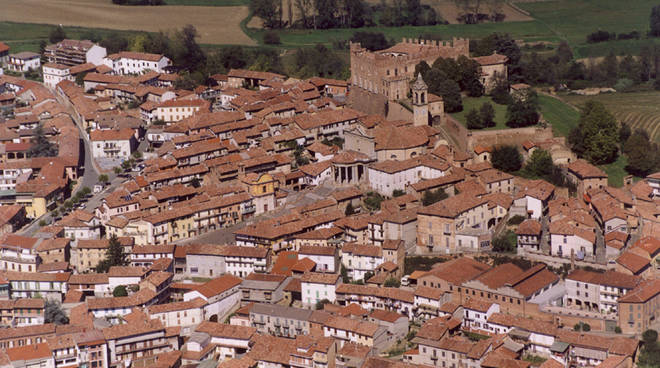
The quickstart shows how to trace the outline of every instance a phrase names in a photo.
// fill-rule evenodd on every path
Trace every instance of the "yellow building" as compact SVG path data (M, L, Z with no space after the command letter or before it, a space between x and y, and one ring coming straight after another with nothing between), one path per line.
M265 173L264 174L248 173L242 180L243 184L247 186L248 192L253 199L254 209L254 214L257 215L275 209L275 191L277 188L277 182L272 175ZM246 208L243 217L249 217L251 210Z
M71 265L80 273L94 269L105 257L108 246L109 248L109 243L108 239L100 239L96 240L78 240L76 245L71 248Z

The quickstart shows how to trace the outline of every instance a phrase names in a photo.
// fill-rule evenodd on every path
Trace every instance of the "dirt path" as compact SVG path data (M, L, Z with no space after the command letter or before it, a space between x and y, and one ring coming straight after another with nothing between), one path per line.
M256 45L255 41L242 32L240 25L241 20L247 17L249 9L245 6L227 7L168 6L123 6L113 5L110 0L0 0L0 21L8 21L30 23L57 24L95 28L102 28L123 30L164 31L183 27L187 24L194 24L200 35L198 42L212 44L233 44Z

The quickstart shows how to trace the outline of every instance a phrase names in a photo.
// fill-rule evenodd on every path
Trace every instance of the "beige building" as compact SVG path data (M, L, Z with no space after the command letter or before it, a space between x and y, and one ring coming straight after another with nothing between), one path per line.
M85 239L77 242L76 246L71 248L71 264L79 273L89 271L95 268L99 263L99 262L105 258L107 248L109 247L109 241L105 239L89 240Z
M499 79L507 80L508 76L506 62L508 62L508 56L493 53L492 55L472 58L481 66L481 75L480 80L484 88L486 93L489 93L495 85L496 81Z
M602 189L608 185L608 176L604 171L582 159L578 159L567 166L569 179L577 185L577 192L579 196L583 195L590 189Z
M417 231L417 251L421 253L430 252L439 252L452 253L456 251L458 246L456 239L457 233L469 229L487 229L487 224L489 219L488 200L474 197L468 194L459 194L426 207L421 208L418 212Z

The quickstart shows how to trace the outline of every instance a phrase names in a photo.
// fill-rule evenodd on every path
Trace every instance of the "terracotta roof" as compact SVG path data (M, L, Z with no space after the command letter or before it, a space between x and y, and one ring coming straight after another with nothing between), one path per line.
M650 265L650 261L649 260L630 251L626 251L617 258L616 262L634 274L638 274Z
M242 279L229 274L224 275L209 281L200 286L196 289L199 293L208 298L210 298L230 289L240 285L242 283Z
M578 159L571 163L567 166L568 170L576 174L580 179L591 178L607 178L607 175L604 171L597 167L588 163L588 162L582 159Z
M460 193L460 194L453 196L429 206L425 206L418 210L418 214L424 215L445 217L450 218L456 218L462 213L479 206L487 203L487 200L480 198L473 197L467 193Z
M135 133L132 129L128 128L117 130L98 130L98 129L90 131L90 141L102 141L125 140L129 140L133 137Z
M474 57L471 59L475 61L478 63L483 66L501 64L508 62L508 58L506 55L502 55L495 53L492 54L487 56Z
M325 284L330 285L336 285L339 279L339 274L326 273L306 272L301 276L301 282L308 283Z
M299 255L316 255L335 256L337 253L337 248L333 246L305 246L303 245L299 247Z
M202 332L207 333L213 337L233 339L250 340L256 333L256 328L252 327L233 325L207 321L203 321L195 330L197 332Z
M527 219L520 224L517 229L516 232L517 235L541 235L542 227L541 223L536 220L532 219Z
M342 248L342 253L347 254L351 254L359 256L378 257L382 257L382 248L379 246L375 246L366 244L352 243L345 243Z
M52 356L52 351L47 343L41 343L37 344L34 344L17 347L9 348L4 351L12 362L24 361L28 361L40 359L51 358Z
M603 273L588 271L580 269L576 269L567 276L566 279L600 285L611 286L619 288L632 289L636 287L640 283L641 279L640 277L610 270Z
M654 279L650 280L646 280L641 283L635 288L627 293L623 296L618 299L618 303L645 303L659 294L660 294L660 279Z

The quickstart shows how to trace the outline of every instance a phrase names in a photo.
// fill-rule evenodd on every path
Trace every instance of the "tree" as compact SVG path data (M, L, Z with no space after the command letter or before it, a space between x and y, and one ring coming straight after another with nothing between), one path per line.
M433 91L429 88L429 92L439 95L443 98L444 102L444 108L445 112L451 113L455 112L459 112L463 110L462 102L459 85L455 81L450 79L445 80L440 82L438 86L437 90Z
M69 324L69 319L63 311L59 302L52 300L45 300L44 311L44 323L53 323L57 325Z
M588 160L593 164L604 164L616 160L618 153L618 147L617 142L619 138L619 132L618 125L614 117L600 102L588 101L582 110L578 126L574 128L569 137L569 142L574 150L578 155Z
M48 140L43 129L43 126L40 122L37 126L34 132L34 136L31 140L31 146L28 151L28 157L55 157L58 153L58 149L56 145Z
M653 37L659 37L660 35L660 5L657 5L652 8L650 16L650 28L649 35Z
M399 197L405 195L405 191L400 189L395 189L392 194L392 197Z
M320 300L316 303L315 308L317 310L322 310L326 304L331 304L331 302L327 299L324 299Z
M513 128L525 127L537 124L541 115L538 112L538 99L535 91L530 91L524 99L513 99L507 107L506 119L507 119L506 125Z
M577 323L573 326L573 330L576 331L580 331L581 329L581 323Z
M619 130L619 143L623 145L628 139L631 136L632 132L630 127L626 122L622 122L620 127Z
M524 169L526 174L532 177L542 178L546 178L551 175L555 165L552 158L550 153L545 150L536 148L530 157Z
M492 127L496 125L494 121L495 115L495 111L491 103L486 102L482 104L479 110L479 114L481 123L484 127Z
M364 204L367 209L371 211L375 211L380 209L381 204L384 199L379 193L373 192L368 192L366 197L364 200Z
M97 179L98 181L104 184L108 182L109 180L108 175L104 174L100 174Z
M502 105L508 105L511 99L509 91L510 87L508 81L504 78L496 78L494 86L491 92L491 99L496 103Z
M263 24L264 28L282 28L282 15L281 2L277 0L250 0L249 7L253 14L257 16L263 20Z
M636 129L634 133L627 139L623 147L623 151L627 157L628 164L625 169L632 174L640 177L644 177L653 172L657 169L660 163L660 159L659 157L660 151L657 144L651 141L647 132L642 129Z
M643 346L641 350L639 355L638 366L643 368L647 368L656 367L660 366L660 345L657 340L658 338L658 333L654 330L646 330L642 335Z
M390 287L399 288L401 285L401 283L399 279L392 277L390 277L384 281L384 287Z
M494 252L513 252L516 247L516 236L514 232L509 230L501 235L493 239L492 244L492 248Z
M128 293L126 288L124 285L120 285L116 287L115 287L113 291L113 297L124 297L128 296Z
M346 216L350 216L354 214L355 214L355 210L352 204L352 203L349 202L347 206L346 205L345 214Z
M472 108L466 115L466 120L467 128L470 129L481 129L485 127L481 119L481 117L478 111L474 108Z
M359 31L354 33L350 40L351 42L355 42L360 43L362 47L367 49L371 51L376 51L380 50L385 49L391 46L391 45L382 32L375 32Z
M428 206L445 199L448 198L448 193L447 195L443 188L439 188L435 191L431 190L426 190L424 193L422 197L422 203L424 206Z
M113 170L116 175L120 175L123 171L121 167L117 166L113 167Z
M49 40L51 44L57 43L65 39L67 36L62 26L60 25L51 30L49 34Z
M491 158L491 162L494 168L503 171L508 172L512 172L516 171L520 169L522 165L522 156L516 147L511 145L504 145L495 147L492 153Z
M129 262L127 256L124 252L123 246L120 243L116 235L113 234L109 239L109 244L104 259L100 261L96 268L96 273L107 273L111 267L116 266L126 266Z

